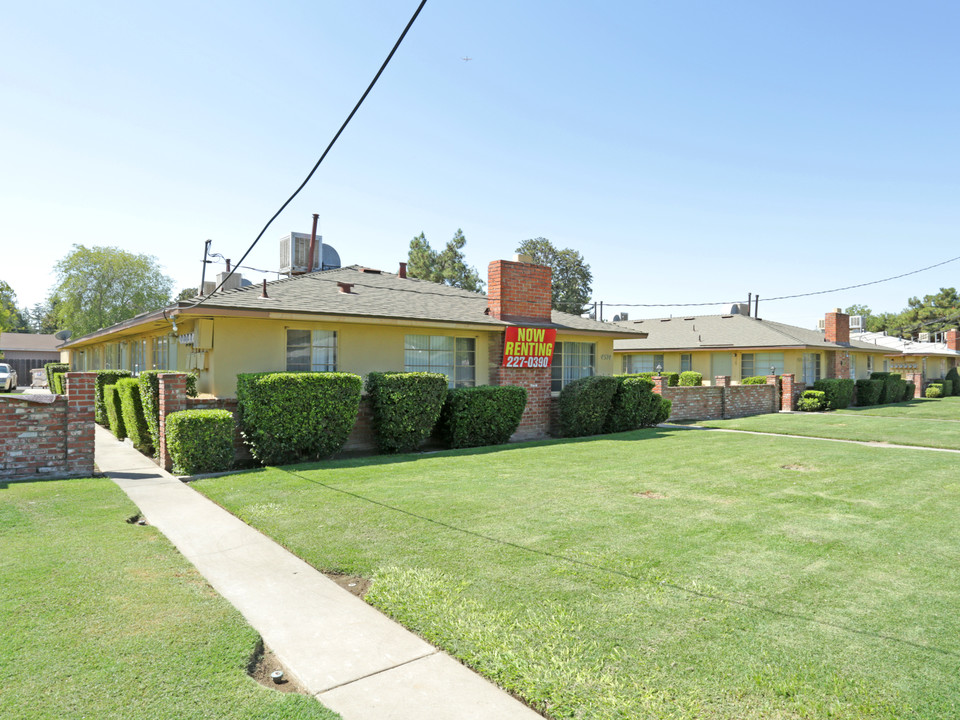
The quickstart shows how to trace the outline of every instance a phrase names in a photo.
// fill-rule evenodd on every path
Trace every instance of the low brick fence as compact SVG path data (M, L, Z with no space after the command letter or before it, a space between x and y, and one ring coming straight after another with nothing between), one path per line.
M781 408L781 397L779 379L775 376L768 376L766 385L731 385L729 376L717 376L713 386L667 386L667 377L654 377L654 392L673 402L669 421L723 419L778 412ZM792 384L792 375L788 381Z
M0 480L25 480L68 477L90 477L94 471L94 413L95 373L79 373L71 372L66 375L67 395L16 395L0 396Z

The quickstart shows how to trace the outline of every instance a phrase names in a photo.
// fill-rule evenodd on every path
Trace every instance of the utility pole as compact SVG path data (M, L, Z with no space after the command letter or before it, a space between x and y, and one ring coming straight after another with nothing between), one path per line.
M211 239L206 239L204 247L203 267L202 272L201 283L198 292L198 296L202 297L204 293L204 289L206 265L213 261L207 259L212 241Z

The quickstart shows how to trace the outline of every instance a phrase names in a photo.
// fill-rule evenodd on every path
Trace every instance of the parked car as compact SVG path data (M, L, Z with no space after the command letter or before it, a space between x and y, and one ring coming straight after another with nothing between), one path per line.
M0 391L10 392L17 389L17 372L8 364L0 363Z

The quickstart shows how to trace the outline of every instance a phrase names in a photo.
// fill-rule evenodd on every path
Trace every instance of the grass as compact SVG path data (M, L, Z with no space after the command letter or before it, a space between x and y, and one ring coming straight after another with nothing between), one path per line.
M155 529L125 522L137 509L117 487L105 479L0 484L0 716L6 720L34 720L72 718L122 719L263 718L334 720L339 717L309 697L279 693L262 687L246 675L245 668L259 638L238 612L211 589L196 571Z
M960 539L955 520L960 507L960 485L953 456L909 450L868 448L777 437L657 429L593 439L391 458L375 458L257 471L197 481L194 486L319 568L374 577L368 601L554 718L942 718L960 716Z
M869 441L960 450L960 397L937 400L914 400L907 403L859 408L823 413L808 413L761 415L729 420L702 421L696 424L710 427L858 441Z

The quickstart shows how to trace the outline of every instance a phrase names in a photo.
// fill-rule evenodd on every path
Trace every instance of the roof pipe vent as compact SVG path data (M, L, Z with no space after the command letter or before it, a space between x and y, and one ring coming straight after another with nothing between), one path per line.
M407 278L407 262L399 262L399 270L398 274L400 278Z
M258 299L268 299L267 286L267 281L265 277L262 281L262 292Z
M352 294L351 291L355 283L349 283L338 281L339 292L345 294Z

